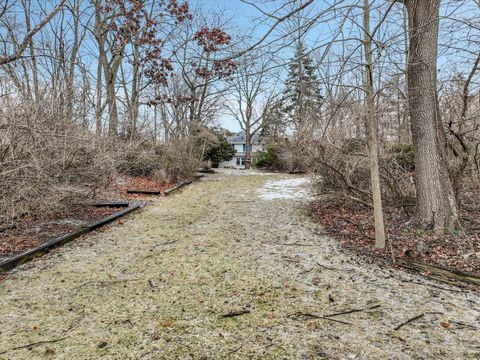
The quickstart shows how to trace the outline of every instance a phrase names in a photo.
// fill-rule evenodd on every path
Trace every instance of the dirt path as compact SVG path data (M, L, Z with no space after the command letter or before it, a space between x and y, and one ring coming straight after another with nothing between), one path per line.
M20 268L0 284L0 359L323 359L480 359L480 296L403 273L381 268L340 250L335 242L320 235L320 229L309 220L302 205L308 198L308 179L282 175L263 175L238 171L236 177L228 173L212 176L170 198L164 198L127 219L123 224L68 245L56 252ZM325 316L345 311L367 308L371 309L329 317ZM403 322L420 315L421 317L394 331ZM240 312L244 315L228 317L221 316Z

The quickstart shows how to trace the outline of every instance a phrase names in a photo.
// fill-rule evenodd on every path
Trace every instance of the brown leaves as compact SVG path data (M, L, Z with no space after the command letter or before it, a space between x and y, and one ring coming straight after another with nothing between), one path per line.
M214 28L210 29L206 27L203 27L194 34L193 40L195 40L199 46L202 46L204 51L208 53L219 51L221 46L229 44L231 40L231 36L227 34L222 30L218 28Z
M314 202L311 206L312 217L322 224L326 234L339 240L342 246L352 249L359 253L372 256L385 261L390 261L394 258L409 258L445 267L455 268L464 272L480 273L480 258L474 255L480 251L479 231L469 232L469 224L465 223L465 233L437 236L431 232L418 230L404 225L410 220L400 208L386 207L384 211L386 233L387 237L387 248L383 250L375 249L373 240L374 234L374 223L371 209L361 204L345 202L334 198ZM471 218L480 218L479 209L469 209L468 213ZM468 196L480 200L480 191ZM468 209L461 209L465 214Z

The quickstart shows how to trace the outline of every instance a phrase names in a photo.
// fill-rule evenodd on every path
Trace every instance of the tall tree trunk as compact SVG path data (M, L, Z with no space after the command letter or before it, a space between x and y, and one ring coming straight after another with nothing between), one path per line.
M139 98L140 94L139 90L140 78L140 68L139 66L140 56L137 42L135 43L133 53L133 71L131 87L131 100L129 105L130 109L131 126L130 133L130 139L132 142L135 138L138 118L139 108Z
M378 160L378 126L376 118L372 71L373 73L372 54L372 39L370 33L370 9L369 0L364 0L364 39L365 61L366 59L365 70L366 100L367 110L367 124L369 139L369 148L371 185L374 209L375 237L375 246L378 248L385 248L385 237L383 213Z
M37 60L35 54L35 49L33 41L33 38L29 38L28 45L30 53L32 66L32 72L34 88L34 97L36 102L38 103L40 95L39 85ZM26 0L22 0L22 4L24 9L26 26L27 33L31 33L30 7L30 3L27 4Z
M106 92L108 107L109 118L108 127L108 133L109 137L114 137L117 135L118 121L118 115L116 99L115 78L111 72L111 71L106 70L104 65L104 68L107 73L105 74L106 80Z
M72 47L69 61L68 66L68 73L66 73L66 92L67 96L66 103L66 118L71 121L73 120L74 104L74 98L75 92L74 87L75 69L77 58L78 51L80 46L79 41L79 28L80 6L81 0L73 2L71 10L71 15L73 18L73 29L74 35Z
M102 134L102 105L102 69L102 64L99 58L97 66L96 93L96 106L95 110L96 124L96 132L97 136L101 136Z
M106 41L106 33L105 31L101 13L101 4L99 0L96 4L95 16L96 20L96 30L95 35L99 49L99 61L102 66L105 79L106 97L108 108L109 119L108 126L108 136L112 138L117 136L118 120L117 100L116 89L116 84L117 74L123 57L124 45L111 50L112 56L110 62L108 59L105 47Z
M431 227L439 234L458 225L458 211L456 197L450 177L448 165L445 133L443 128L438 110L437 85L437 60L440 0L405 0L409 21L409 53L407 69L409 108L413 141L415 152L416 182L416 193L417 203L415 221L417 225L426 228Z

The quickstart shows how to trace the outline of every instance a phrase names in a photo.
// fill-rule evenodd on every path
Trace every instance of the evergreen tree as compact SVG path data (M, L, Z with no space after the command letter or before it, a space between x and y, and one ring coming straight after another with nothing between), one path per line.
M289 66L289 70L285 85L285 91L283 100L285 112L289 122L298 133L313 132L320 124L322 98L318 79L315 73L315 68L312 60L301 41L297 43L295 54Z

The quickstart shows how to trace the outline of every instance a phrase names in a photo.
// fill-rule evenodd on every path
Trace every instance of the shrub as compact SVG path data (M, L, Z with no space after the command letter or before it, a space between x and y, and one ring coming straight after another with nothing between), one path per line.
M100 141L86 128L71 121L65 121L57 111L57 104L46 97L42 102L32 103L27 102L9 103L5 100L0 121L0 164L1 172L0 195L0 205L1 221L7 221L24 212L35 216L48 216L50 212L60 211L94 194L110 180L115 170L117 156L109 143Z
M169 181L174 182L187 179L192 179L202 163L200 159L201 155L201 152L195 144L195 140L189 139L177 139L166 144L160 149L162 167Z
M222 133L218 132L216 133L218 140L218 146L212 146L209 151L205 153L204 159L211 162L212 167L217 168L221 162L231 160L235 154L235 152L232 147L228 142L225 136Z
M259 153L255 165L257 167L263 167L272 169L276 169L281 167L279 160L279 154L280 146L278 143L268 144L266 151Z
M319 156L311 160L315 164L316 184L320 193L332 192L343 197L370 204L371 203L370 164L366 144L362 147L360 141L355 141L355 148L351 146L352 142L347 140L338 146L331 143L324 145ZM387 156L381 157L379 161L382 193L384 203L399 206L408 205L414 203L415 190L411 174L399 165L393 154L387 152Z
M412 144L395 144L389 149L391 154L392 160L396 162L400 166L407 171L412 172L415 170L415 159L414 148Z
M120 173L133 176L150 176L154 172L161 168L161 157L150 145L141 143L130 143L123 146L119 145L124 155L118 160L117 169Z
M267 147L267 151L261 154L255 165L261 167L265 167L272 170L293 173L301 172L302 173L310 172L312 169L311 162L320 148L318 142L314 140L307 140L294 137L295 138L286 138L270 144Z

